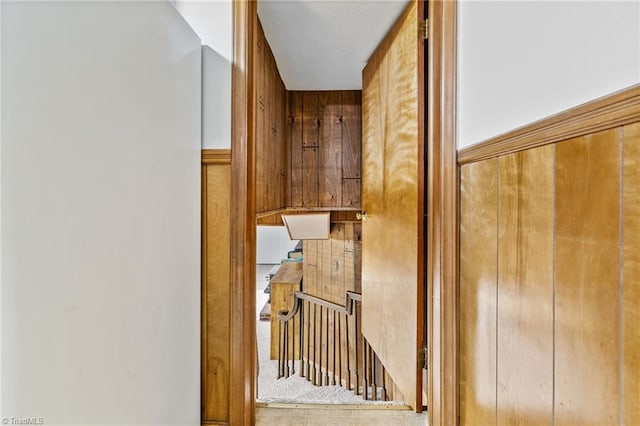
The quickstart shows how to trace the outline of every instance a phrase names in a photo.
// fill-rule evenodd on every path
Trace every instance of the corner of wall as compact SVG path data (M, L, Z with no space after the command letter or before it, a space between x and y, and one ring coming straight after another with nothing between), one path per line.
M2 94L2 68L0 65L0 313L2 312L2 232L2 182L1 178L2 174ZM2 358L2 337L5 333L2 333L2 315L0 314L0 419L3 414L3 400L2 391L3 385L2 376L2 367L3 363ZM0 1L0 64L2 63L2 13L3 3Z

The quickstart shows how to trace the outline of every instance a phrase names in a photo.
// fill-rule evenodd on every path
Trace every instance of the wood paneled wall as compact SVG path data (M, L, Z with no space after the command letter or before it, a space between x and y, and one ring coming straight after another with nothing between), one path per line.
M304 260L303 265L303 288L305 293L343 306L347 290L361 293L361 223L332 223L329 240L303 240L303 247Z
M617 127L564 141L461 166L460 243L460 414L462 424L628 424L640 424L640 317L640 123Z
M289 182L289 207L360 207L361 149L361 91L293 91L288 93L290 130L289 135L290 165Z
M202 154L202 263L201 326L201 402L203 423L212 422L229 422L230 329L230 256L229 252L230 236L231 158L229 150L204 150Z
M286 109L287 101L287 92L279 73L273 53L266 39L261 25L258 20L258 31L256 35L256 53L255 73L257 94L256 137L256 212L265 212L285 208L287 201L287 129Z

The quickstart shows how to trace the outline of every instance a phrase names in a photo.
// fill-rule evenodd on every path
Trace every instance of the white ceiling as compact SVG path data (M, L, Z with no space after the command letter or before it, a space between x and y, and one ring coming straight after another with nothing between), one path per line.
M266 37L273 51L281 75L288 90L335 90L362 89L361 73L368 59L410 0L262 0L258 4L258 13L264 29Z

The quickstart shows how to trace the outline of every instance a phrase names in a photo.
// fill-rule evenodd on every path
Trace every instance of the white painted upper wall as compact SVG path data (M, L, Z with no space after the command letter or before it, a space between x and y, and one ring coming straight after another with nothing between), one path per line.
M201 42L169 2L2 2L1 146L2 292L2 417L39 416L48 425L200 425L200 104Z
M593 1L497 1L493 2L462 0L458 8L458 149L471 145L640 82L640 2Z
M171 0L172 3L202 40L203 47L202 52L202 149L229 149L231 145L231 99L232 41L233 37L232 20L232 2L228 0Z
M228 63L232 63L233 55L232 44L233 40L232 15L232 0L169 0L185 19L200 38L203 45L209 47L225 59Z
M256 263L261 264L279 264L282 260L287 258L288 252L294 248L299 240L291 240L285 227L283 226L257 226L257 244Z

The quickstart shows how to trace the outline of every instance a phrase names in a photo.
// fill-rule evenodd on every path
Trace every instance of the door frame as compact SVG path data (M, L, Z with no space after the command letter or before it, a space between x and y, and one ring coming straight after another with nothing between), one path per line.
M429 425L458 425L458 288L459 172L457 162L457 94L456 90L457 74L457 0L429 0L429 41L427 83L428 90L427 103L427 203L427 287L428 383L427 388Z
M427 153L428 163L426 168L427 216L427 287L428 383L427 387L429 425L457 425L458 413L457 341L458 219L458 174L456 142L456 86L457 0L431 0L428 4L429 28L427 72ZM256 373L256 355L255 292L256 220L255 187L256 131L255 124L256 112L254 72L255 30L257 26L257 0L233 0L233 27L231 169L230 302L231 306L229 401L230 425L255 425Z

